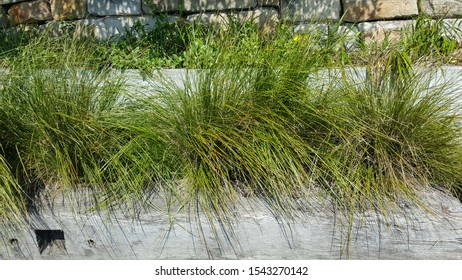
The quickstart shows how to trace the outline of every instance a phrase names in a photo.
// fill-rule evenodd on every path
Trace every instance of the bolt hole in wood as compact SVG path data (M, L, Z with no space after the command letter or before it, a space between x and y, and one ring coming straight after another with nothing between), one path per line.
M9 243L14 246L17 246L18 244L18 240L15 238L11 238L10 240L9 238Z
M46 250L48 254L53 253L66 253L64 232L61 230L34 230L40 254L43 254Z
M96 245L95 241L91 239L88 239L87 242L88 246L91 247L95 247Z

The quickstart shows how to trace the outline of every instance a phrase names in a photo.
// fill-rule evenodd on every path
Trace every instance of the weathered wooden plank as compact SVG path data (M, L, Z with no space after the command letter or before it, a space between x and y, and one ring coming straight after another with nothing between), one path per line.
M213 234L209 225L202 216L201 222L202 232L197 226L197 217L184 214L177 215L173 224L169 224L169 215L164 210L144 212L136 219L132 219L119 210L109 213L105 212L79 213L72 209L68 198L60 197L41 209L39 213L34 215L29 229L2 234L11 242L0 248L1 258L14 259L204 259L208 258L223 259L339 259L343 258L362 259L462 259L462 205L458 200L442 192L431 190L425 192L424 198L432 214L409 204L388 217L371 211L358 215L354 224L349 246L345 246L346 230L347 225L339 212L334 210L331 204L313 201L314 205L307 206L300 210L300 220L282 222L274 217L261 203L245 200L236 210L236 219L235 236L228 242L225 236ZM65 240L61 243L55 242L40 254L34 230L63 230ZM155 201L158 205L162 203L160 199Z

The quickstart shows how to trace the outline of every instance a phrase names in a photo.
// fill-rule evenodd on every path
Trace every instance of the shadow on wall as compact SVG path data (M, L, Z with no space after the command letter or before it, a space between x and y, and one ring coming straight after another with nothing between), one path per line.
M76 32L82 36L93 36L98 39L105 41L106 40L117 40L120 35L124 34L126 29L131 29L137 22L144 26L148 29L152 29L157 24L158 19L154 17L144 16L134 16L132 17L110 17L94 19L88 19L79 21L76 27ZM178 18L174 16L169 16L168 21L173 22Z
M32 22L41 21L51 20L53 19L50 7L50 3L46 0L39 0L39 1L19 3L14 5L8 10L8 14L9 14L14 24L28 23Z
M195 0L191 1L183 0L175 0L171 1L163 0L148 0L138 1L140 5L128 7L133 0L124 1L122 0L117 1L103 0L105 1L93 0L88 0L88 8L89 14L93 16L87 19L79 20L77 27L78 33L104 40L112 39L117 40L118 36L124 34L125 30L131 28L138 22L145 26L147 29L151 29L157 24L159 20L156 16L152 17L151 11L148 9L154 5L158 5L159 10L163 12L176 13L180 11L184 11L186 15L190 14L189 19L194 19L194 15L202 20L215 16L212 12L222 11L225 13L235 14L239 19L251 19L265 27L271 28L271 23L278 21L278 12L274 9L270 9L262 10L253 8L257 6L257 0L244 0L234 1L222 0L216 1ZM178 20L179 16L170 14L166 19L171 22ZM267 20L272 21L268 24L263 24L262 22ZM132 16L124 16L126 13L132 13ZM199 12L208 12L210 13L199 14ZM178 8L184 6L184 10ZM265 20L256 19L261 17ZM141 7L141 12L137 9ZM141 15L137 15L138 11Z
M257 6L257 0L193 0L143 0L143 9L145 12L149 12L149 5L155 4L159 9L160 11L169 12L175 11L192 12L219 11L217 10L224 11L234 9L247 9L252 8Z
M345 13L344 20L348 22L369 21L395 19L409 19L419 14L418 5L418 0L343 0L343 8Z
M141 15L141 0L87 0L87 7L89 15L103 16L126 15Z
M365 21L371 19L379 18L381 13L383 4L383 0L342 0L343 6L344 20L353 22L360 21ZM391 0L384 0L389 1Z
M341 0L281 0L282 13L282 17L286 18L290 20L299 21L317 21L321 20L324 21L339 21L341 14Z
M76 19L85 18L87 15L87 0L54 0L50 2L51 6L51 11L53 15L54 20Z

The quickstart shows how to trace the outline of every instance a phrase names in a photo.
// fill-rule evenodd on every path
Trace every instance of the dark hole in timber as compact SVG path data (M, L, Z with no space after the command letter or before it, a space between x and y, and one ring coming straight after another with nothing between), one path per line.
M44 253L43 252L47 247L57 243L57 242L64 243L65 238L64 237L64 232L61 230L35 230L35 232L40 254Z
M88 246L93 247L96 245L94 240L90 239L87 240Z
M9 238L9 243L12 245L18 245L18 240L15 238L11 238L10 240Z

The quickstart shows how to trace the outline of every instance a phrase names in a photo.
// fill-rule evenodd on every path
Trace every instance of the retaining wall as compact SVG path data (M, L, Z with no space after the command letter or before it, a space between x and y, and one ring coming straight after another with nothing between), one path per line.
M121 210L88 212L82 211L64 195L45 200L41 209L31 215L30 226L19 230L0 228L0 259L46 259L50 260L73 259L292 259L383 259L462 260L462 206L457 199L438 191L425 192L423 199L428 202L429 213L412 205L397 213L386 216L370 211L357 215L351 229L351 240L347 241L348 225L341 212L330 203L314 200L301 207L298 220L285 221L276 216L261 203L244 199L232 215L237 219L233 231L222 232L217 222L215 232L203 213L176 212L167 207L161 197L153 201L159 209L140 212L135 220ZM78 194L80 203L84 203L83 195Z
M263 25L269 25L281 19L289 19L299 23L304 27L308 24L323 22L328 23L334 23L340 21L354 32L372 39L378 39L391 30L399 29L406 25L414 23L414 19L419 15L424 15L436 18L443 18L448 26L462 27L462 0L36 0L32 1L16 0L0 0L0 28L6 28L28 24L63 24L71 21L81 26L94 26L93 32L96 37L104 40L120 34L139 20L151 27L155 25L157 19L152 16L151 8L154 4L158 10L171 14L171 20L184 19L188 21L199 20L207 22L214 22L226 20L230 14L240 19L252 20ZM455 36L458 40L462 42L462 33L459 29Z

